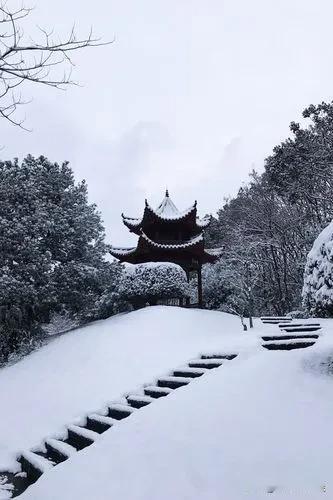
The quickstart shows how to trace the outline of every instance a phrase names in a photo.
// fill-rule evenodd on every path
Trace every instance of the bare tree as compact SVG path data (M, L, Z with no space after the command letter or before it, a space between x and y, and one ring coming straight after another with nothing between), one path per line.
M22 6L16 10L8 6L8 1L0 0L0 118L4 118L12 124L23 128L24 119L18 117L17 112L18 107L27 103L18 90L27 82L60 89L64 89L69 85L78 85L71 77L73 64L71 57L73 52L84 48L105 45L113 42L101 42L100 38L95 38L91 30L87 37L78 38L73 27L67 37L63 40L55 36L52 32L39 27L40 40L36 41L26 36L22 27L23 22L31 14L32 9Z

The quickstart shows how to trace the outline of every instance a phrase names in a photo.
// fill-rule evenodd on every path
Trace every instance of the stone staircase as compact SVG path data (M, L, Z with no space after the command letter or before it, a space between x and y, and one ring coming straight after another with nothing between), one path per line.
M263 344L262 342L262 347L269 350L291 350L309 347L313 346L319 337L319 334L309 333L310 332L314 332L320 330L321 328L320 324L316 322L302 322L290 320L290 318L284 319L283 322L278 321L274 323L274 317L271 317L270 324L276 324L278 325L282 334L276 335L262 336ZM268 323L267 318L261 318L264 323ZM276 318L279 320L282 318Z
M12 497L16 497L23 493L29 486L37 481L40 476L58 464L67 460L74 454L89 446L97 440L101 434L109 430L121 420L126 419L139 409L151 404L157 399L168 395L180 387L187 385L196 378L200 377L212 369L218 368L226 362L235 358L238 354L217 354L202 355L197 359L191 360L185 366L176 369L169 375L158 378L155 384L144 386L141 394L128 394L121 403L108 404L107 409L104 413L92 413L85 416L83 425L72 424L68 426L65 434L61 437L47 439L37 447L23 453L18 458L20 472L0 471L0 488L11 491Z

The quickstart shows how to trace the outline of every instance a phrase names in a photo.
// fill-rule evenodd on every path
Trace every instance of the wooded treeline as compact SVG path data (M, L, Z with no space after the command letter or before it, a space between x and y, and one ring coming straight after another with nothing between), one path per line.
M291 136L273 149L273 154L266 159L263 175L252 172L248 184L240 189L236 197L229 199L219 211L206 233L208 246L220 246L224 249L222 258L215 266L208 266L205 270L205 295L209 307L223 307L244 314L282 314L301 308L301 295L304 269L307 255L317 235L333 218L333 103L323 103L317 106L312 105L304 110L303 115L305 124L290 123Z

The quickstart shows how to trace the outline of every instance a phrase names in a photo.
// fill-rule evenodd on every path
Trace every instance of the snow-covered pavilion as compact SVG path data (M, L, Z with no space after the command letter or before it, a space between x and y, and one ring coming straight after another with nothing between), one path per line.
M131 248L111 247L110 254L123 262L135 264L149 262L172 262L178 264L186 271L188 278L193 271L197 273L198 279L198 304L202 306L202 280L201 273L202 265L206 263L213 263L220 257L221 249L206 249L204 241L204 230L210 224L211 216L199 218L197 214L197 201L186 210L180 212L171 199L166 189L165 197L156 209L152 208L146 199L142 218L128 217L122 214L123 223L128 227L130 231L139 236L137 245Z

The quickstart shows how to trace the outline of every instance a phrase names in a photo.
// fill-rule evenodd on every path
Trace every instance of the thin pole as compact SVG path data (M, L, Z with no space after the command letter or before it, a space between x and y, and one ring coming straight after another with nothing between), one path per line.
M198 281L198 304L200 308L203 306L203 301L202 284L202 278L201 265L198 269L197 273Z
M187 282L190 283L190 273L188 269L186 269ZM186 305L187 307L190 306L190 298L188 297L186 297Z

